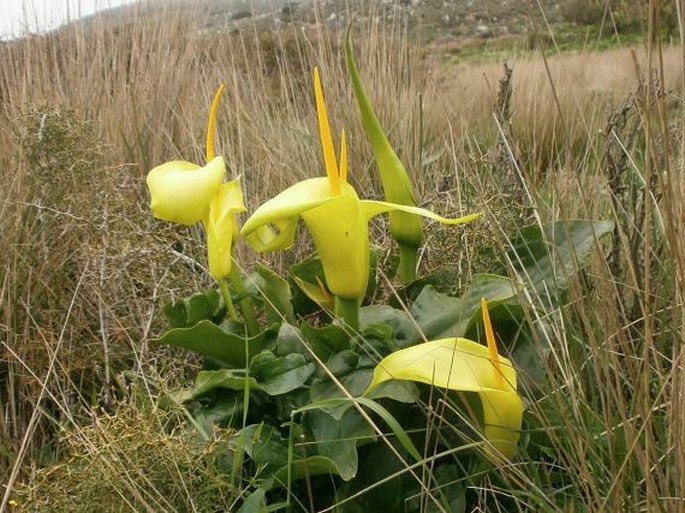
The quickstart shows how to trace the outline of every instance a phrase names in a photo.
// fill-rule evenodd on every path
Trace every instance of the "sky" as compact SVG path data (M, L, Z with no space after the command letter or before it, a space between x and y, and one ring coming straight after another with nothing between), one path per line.
M9 39L23 35L27 32L40 32L56 28L66 21L77 19L105 9L135 2L137 0L0 0L0 39Z

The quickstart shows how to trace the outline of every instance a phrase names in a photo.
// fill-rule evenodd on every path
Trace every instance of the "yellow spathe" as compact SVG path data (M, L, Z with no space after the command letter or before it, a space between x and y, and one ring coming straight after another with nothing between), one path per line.
M477 392L481 400L483 412L483 434L485 439L506 458L514 454L522 426L523 404L516 390L516 372L510 360L498 354L486 306L483 300L483 314L488 346L463 338L449 338L419 344L395 352L381 360L375 368L372 381L365 393L369 392L379 384L392 379L415 381L456 391ZM485 447L486 454L493 456L491 448Z
M206 218L210 202L219 191L226 173L223 157L216 157L206 165L202 167L194 163L176 160L164 163L152 169L147 175L147 183L151 196L150 208L156 218L185 225L192 225Z
M208 163L203 167L191 162L176 160L170 161L155 167L147 174L147 183L151 196L150 208L156 218L185 225L191 225L201 221L204 225L207 236L208 266L210 273L217 281L229 275L231 268L231 250L233 242L239 233L234 215L245 210L240 186L237 179L224 183L226 169L223 157L214 155L214 144L213 137L219 100L223 90L223 84L217 91L213 100L208 121L206 153Z
M210 202L208 217L204 223L207 236L208 258L208 265L210 274L217 279L230 275L232 261L231 257L233 241L239 237L239 229L234 215L245 210L242 193L238 180L234 180L221 185L219 189Z

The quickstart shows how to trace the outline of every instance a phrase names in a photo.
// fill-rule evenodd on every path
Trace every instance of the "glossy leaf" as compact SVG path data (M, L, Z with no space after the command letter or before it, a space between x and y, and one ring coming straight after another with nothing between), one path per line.
M600 240L613 231L614 223L609 221L565 220L546 224L542 226L534 225L524 228L512 239L512 247L509 251L509 258L520 277L542 297L554 296L556 292L566 289L571 278L577 273L587 257ZM555 300L555 296L549 298Z
M284 357L277 357L273 353L266 351L254 357L250 365L250 375L257 380L260 389L272 396L285 394L294 390L303 385L316 369L315 365L307 362L301 354L290 354Z
M225 308L222 298L216 289L208 289L203 292L196 293L189 297L170 303L166 305L164 311L168 321L172 328L184 328L193 326L203 320L207 320L215 322L220 322L225 315Z
M244 374L239 374L229 369L221 369L217 370L200 371L196 378L193 388L184 391L177 395L178 402L187 402L199 399L211 393L220 388L237 391L243 391L245 384L245 378ZM259 385L255 379L251 377L249 380L249 385L251 389L258 389Z
M209 321L204 320L188 328L177 328L170 330L160 337L150 341L188 349L211 359L219 364L232 368L242 368L246 367L245 356L245 338L232 333ZM248 340L249 356L251 358L265 349L272 349L275 345L278 331L275 327L271 327Z
M474 275L471 285L461 297L456 298L439 293L429 286L424 289L411 307L410 313L420 327L427 340L451 337L460 337L465 335L469 326L481 318L481 298L487 298L489 305L495 306L501 303L515 298L520 289L520 285L503 276L481 274L483 275Z
M306 413L304 423L312 435L317 453L334 461L340 476L343 480L351 479L356 475L358 463L357 444L361 442L367 442L375 439L373 430L357 411L350 408L341 419L337 420L320 410L311 410Z
M271 324L280 323L284 321L290 322L294 322L294 316L293 307L291 303L291 295L290 286L286 280L263 265L258 262L256 272L250 276L247 285L254 290L255 296L261 298L264 306L267 323Z

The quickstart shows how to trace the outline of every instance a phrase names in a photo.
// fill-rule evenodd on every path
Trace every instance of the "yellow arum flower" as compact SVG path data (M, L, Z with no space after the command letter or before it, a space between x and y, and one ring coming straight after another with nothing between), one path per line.
M375 368L372 381L365 393L366 394L382 382L393 379L416 381L457 391L477 392L480 396L483 412L483 435L490 445L485 448L486 455L496 457L493 448L508 458L514 454L519 437L522 422L523 404L516 390L516 372L509 359L498 354L485 300L482 300L483 316L487 342L487 346L462 338L451 338L427 342L394 352L382 360Z
M216 157L203 167L190 162L176 160L164 163L152 169L147 175L147 184L151 194L151 201L150 208L156 218L185 225L192 225L207 218L210 203L223 183L223 179L226 173L223 157Z
M354 189L347 181L346 139L342 131L340 157L336 159L318 68L314 74L314 82L320 135L327 176L304 180L292 186L260 206L245 223L241 232L256 251L271 251L289 248L294 240L298 217L303 219L313 239L323 267L327 287L336 297L360 301L365 294L369 275L369 250L368 223L371 218L385 212L401 211L419 215L450 224L464 223L475 219L478 215L471 215L456 219L447 219L425 209L379 201L361 200Z
M218 105L223 89L223 84L217 91L213 99L208 122L206 151L207 163L204 167L190 162L175 160L157 166L148 173L147 182L151 195L151 210L158 219L186 225L191 225L201 221L204 225L207 236L209 273L218 281L228 276L231 269L231 254L232 242L238 235L238 228L235 219L235 214L245 210L238 179L224 183L226 172L224 159L220 156L214 157L214 135Z

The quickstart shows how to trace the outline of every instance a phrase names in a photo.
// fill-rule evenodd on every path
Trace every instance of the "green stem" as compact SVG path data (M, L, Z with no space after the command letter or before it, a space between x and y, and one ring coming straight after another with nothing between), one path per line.
M249 336L251 337L256 335L259 331L259 326L255 316L253 303L251 298L245 294L245 287L240 270L234 260L229 276L231 283L239 296L243 296L238 302L238 304Z
M335 315L343 320L347 326L353 330L358 331L359 329L359 303L357 299L352 299L335 296Z
M227 310L228 315L230 319L235 322L238 322L238 319L236 311L234 307L228 283L228 282L225 278L219 280L219 284L220 288Z
M401 283L406 285L416 278L416 271L418 259L418 249L413 246L401 243L400 242L399 247L400 256L398 273Z
M244 456L245 435L244 435L248 417L250 397L250 382L249 337L245 335L244 342L245 364L245 369L243 391L243 403L242 428L238 436L232 467L231 483L235 486L240 482L242 475L242 467Z

